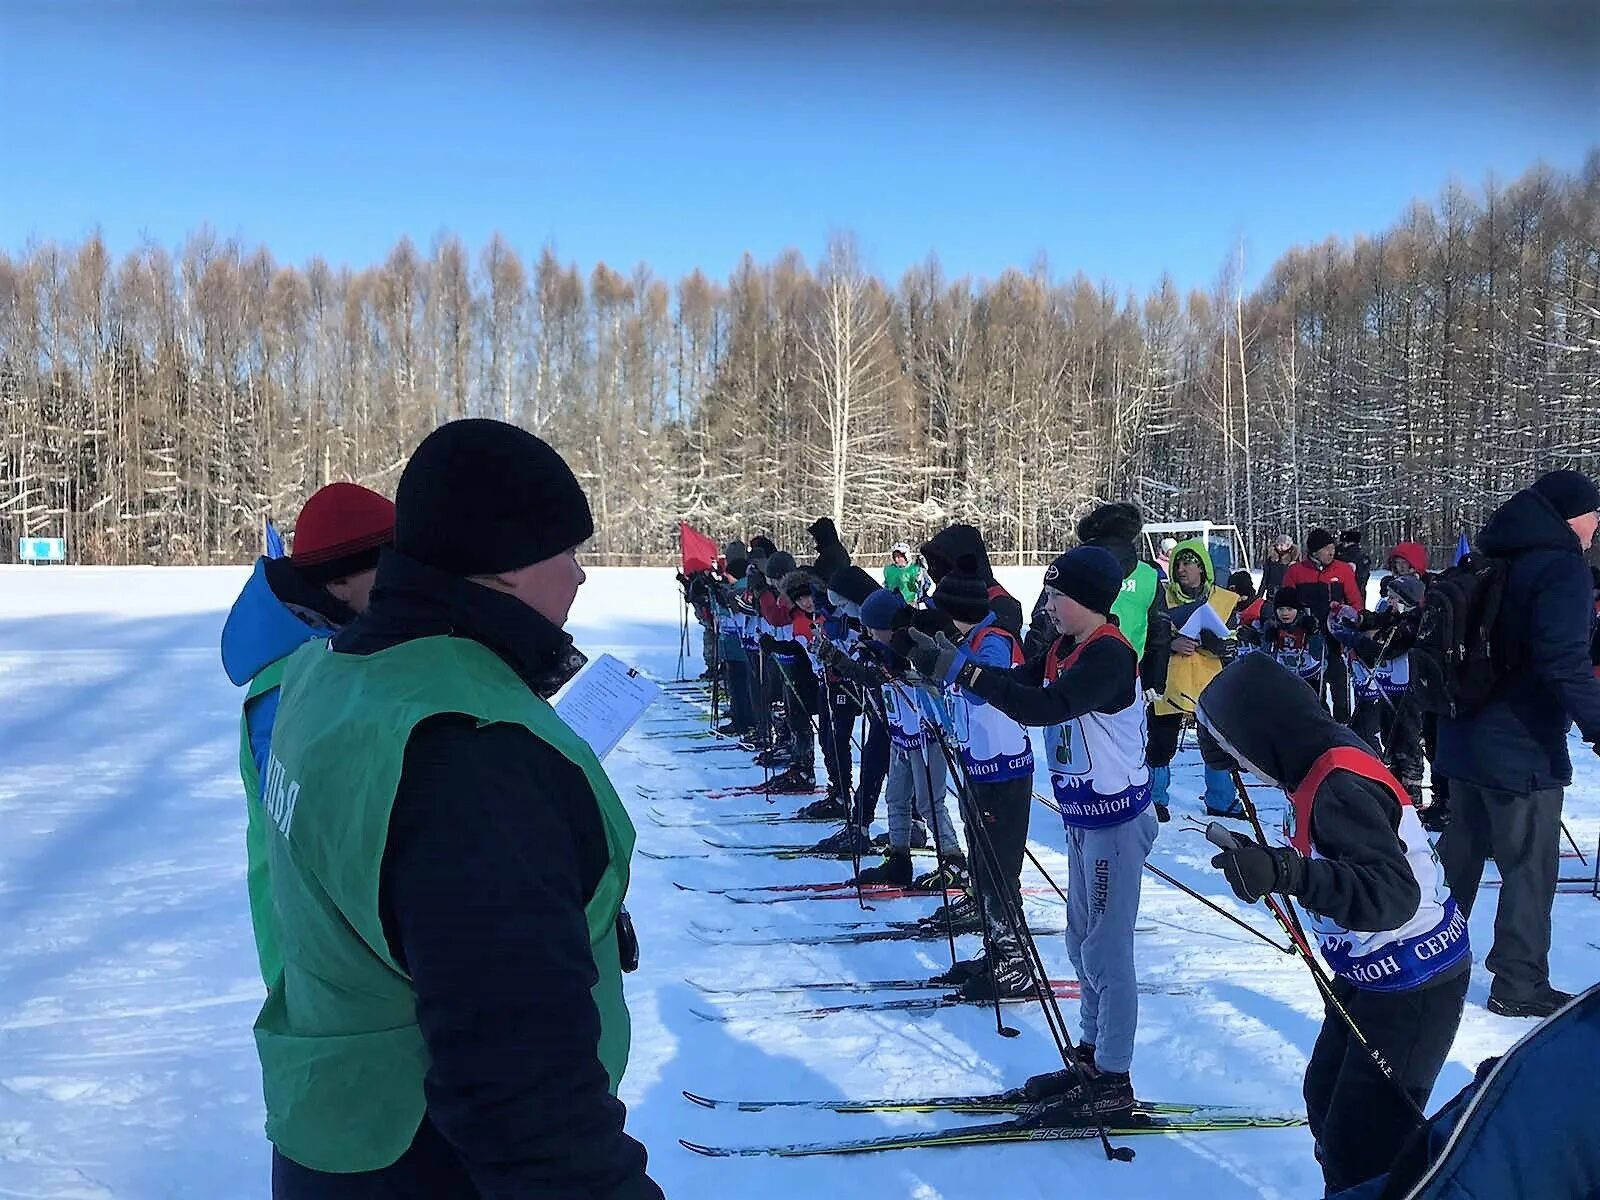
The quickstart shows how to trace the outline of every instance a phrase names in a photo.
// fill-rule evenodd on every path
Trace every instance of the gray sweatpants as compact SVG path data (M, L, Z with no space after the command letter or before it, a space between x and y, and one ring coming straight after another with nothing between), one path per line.
M920 750L891 749L891 761L885 785L889 842L892 849L903 850L909 848L913 816L933 826L936 839L934 845L947 853L961 847L945 803L947 769L942 755L924 745Z
M1560 826L1564 789L1553 788L1520 795L1483 788L1459 779L1450 780L1450 821L1436 847L1451 892L1464 913L1471 915L1487 857L1495 859L1502 881L1495 918L1493 945L1484 963L1494 977L1490 994L1508 1002L1535 999L1549 984L1549 956L1552 910L1560 863Z
M1066 828L1069 865L1067 950L1081 985L1081 1040L1094 1045L1096 1067L1102 1071L1127 1073L1131 1064L1137 1020L1138 994L1134 960L1134 938L1144 863L1160 828L1154 806L1148 806L1138 817L1103 829Z

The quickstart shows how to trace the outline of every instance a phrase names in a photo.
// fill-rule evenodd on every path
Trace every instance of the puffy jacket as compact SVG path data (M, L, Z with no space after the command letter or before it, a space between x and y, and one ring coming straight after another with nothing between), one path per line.
M1514 495L1493 514L1478 537L1478 549L1486 555L1508 559L1510 564L1495 634L1511 665L1486 704L1468 717L1440 717L1436 764L1440 774L1488 788L1519 794L1571 784L1572 773L1567 734L1575 721L1587 742L1600 742L1600 686L1590 662L1590 636L1594 610L1592 577L1576 535L1545 498L1527 489Z

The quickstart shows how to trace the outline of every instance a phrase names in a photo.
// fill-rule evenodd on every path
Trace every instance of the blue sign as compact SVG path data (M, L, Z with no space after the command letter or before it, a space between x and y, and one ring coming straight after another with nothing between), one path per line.
M19 540L18 558L23 562L65 562L67 555L67 544L64 538L50 538L24 537Z

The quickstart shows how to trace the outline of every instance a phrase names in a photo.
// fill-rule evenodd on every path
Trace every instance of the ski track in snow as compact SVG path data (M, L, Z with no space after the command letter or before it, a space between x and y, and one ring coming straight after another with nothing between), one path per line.
M245 904L242 795L237 773L239 693L224 678L215 651L223 617L247 574L244 569L0 568L0 1109L0 1200L234 1200L268 1195L268 1155L251 1027L261 995ZM631 1132L650 1148L652 1173L673 1200L714 1195L1042 1199L1076 1189L1097 1196L1314 1197L1322 1187L1305 1129L1135 1139L1133 1165L1107 1163L1093 1141L800 1160L697 1158L677 1138L731 1145L875 1134L959 1120L945 1115L708 1112L682 1100L679 1089L743 1098L912 1095L996 1089L1058 1064L1036 1008L1006 1010L1021 1038L999 1039L991 1010L841 1014L818 1021L785 1020L776 999L769 1018L712 1024L689 1012L719 1005L684 980L727 986L932 975L948 961L944 942L714 948L690 937L688 925L809 931L836 921L909 918L932 907L933 900L883 901L872 914L840 901L752 906L671 885L745 886L844 878L848 863L739 856L704 847L705 832L752 843L820 838L827 825L715 827L716 812L765 808L762 796L711 800L694 792L760 780L743 755L682 755L688 738L640 736L704 720L690 701L668 694L606 762L649 850L710 852L703 858L635 861L629 903L642 939L643 967L627 981L635 1044L624 1091ZM1186 990L1142 997L1134 1079L1142 1097L1300 1112L1299 1080L1321 1019L1321 1004L1305 969L1147 875L1137 949L1141 979ZM610 651L666 680L678 672L679 602L670 570L594 569L571 625L586 652ZM1199 813L1200 763L1191 745L1174 765L1174 821L1162 827L1153 861L1276 937L1267 912L1238 904L1208 863L1213 850L1182 819ZM1457 1044L1435 1091L1435 1106L1467 1082L1477 1061L1508 1046L1530 1025L1486 1013L1488 977L1478 966ZM1553 980L1574 990L1600 975L1589 896L1557 896ZM1583 751L1566 818L1587 855L1600 831L1600 763ZM1031 846L1059 883L1066 875L1058 818L1036 805ZM1494 894L1488 891L1471 925L1479 962L1491 939ZM1040 943L1052 976L1072 976L1059 937ZM1001 571L1015 595L1032 599L1037 570ZM711 825L662 827L646 815L652 805L673 819L706 818ZM699 673L699 627L690 624L684 674ZM1041 897L1029 911L1060 913Z

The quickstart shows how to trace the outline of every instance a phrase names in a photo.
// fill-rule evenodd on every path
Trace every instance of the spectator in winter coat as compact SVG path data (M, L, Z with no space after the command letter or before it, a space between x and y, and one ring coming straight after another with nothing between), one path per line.
M1112 613L1120 629L1142 661L1150 638L1159 639L1155 652L1164 657L1169 627L1157 618L1161 610L1160 576L1153 565L1139 559L1136 543L1143 528L1143 519L1134 503L1116 502L1098 506L1079 520L1075 531L1080 544L1097 546L1110 552L1124 571L1123 586L1116 599ZM1044 586L1035 604L1024 645L1025 655L1030 659L1044 653L1058 636L1057 627L1049 612L1049 585Z
M1002 628L1021 638L1024 626L1022 606L995 578L981 534L975 527L965 524L954 524L943 529L921 547L921 556L927 567L928 576L934 585L938 585L962 557L969 555L976 560L976 572L985 584L990 601L990 608Z
M835 573L851 564L851 556L843 544L832 518L822 517L813 522L808 529L818 552L812 569L816 575L825 581L831 579Z
M386 498L354 483L340 482L322 487L306 501L296 524L290 558L261 558L229 614L221 636L222 663L232 683L248 687L242 713L240 767L247 800L247 890L262 979L269 986L282 966L271 906L266 850L268 822L260 804L284 665L291 653L307 642L328 638L368 606L380 550L394 542L394 505Z
M1307 537L1305 558L1289 568L1284 577L1284 586L1296 588L1298 596L1320 623L1325 624L1334 605L1347 605L1359 610L1364 610L1364 595L1349 564L1335 558L1334 536L1323 528L1311 530ZM1342 723L1348 723L1352 714L1348 667L1342 653L1330 645L1323 678L1324 694L1331 696L1333 714Z
M1198 697L1236 652L1236 639L1209 628L1197 631L1197 636L1185 636L1182 630L1201 619L1200 610L1210 608L1217 625L1236 626L1237 593L1215 586L1209 551L1201 538L1178 543L1171 555L1173 577L1162 589L1162 622L1168 629L1167 653L1160 657L1147 655L1149 670L1143 684L1154 697L1149 714L1147 760L1151 770L1151 788L1159 819L1167 819L1171 762L1177 751L1184 723L1192 717ZM1239 812L1228 761L1204 733L1199 738L1205 769L1206 791L1203 800L1207 812L1231 817Z
M1350 565L1355 576L1358 590L1361 597L1365 599L1371 574L1371 559L1362 544L1363 534L1361 530L1352 528L1343 531L1340 535L1336 555L1338 559Z
M1493 641L1507 665L1486 703L1468 716L1439 718L1438 764L1450 780L1451 821L1440 841L1439 853L1462 908L1471 913L1486 859L1493 856L1501 876L1494 944L1485 962L1494 977L1488 1007L1505 1015L1547 1015L1571 997L1549 985L1548 968L1551 912L1559 865L1559 827L1565 787L1573 781L1567 733L1574 721L1586 742L1600 743L1600 687L1589 657L1594 608L1592 578L1584 559L1599 521L1600 494L1590 479L1574 471L1554 471L1510 498L1495 511L1477 539L1481 554L1507 560L1508 568Z
M594 533L586 497L566 463L533 434L493 420L447 423L421 443L398 482L396 548L381 560L369 610L334 637L332 652L304 646L286 668L267 793L273 900L284 932L285 965L255 1026L263 1072L275 1200L590 1196L618 1200L661 1200L641 1147L624 1133L625 1108L614 1096L628 1056L629 1026L621 975L638 957L623 904L635 831L602 766L545 701L582 661L562 627L584 577L575 550Z
M1290 846L1272 847L1242 838L1211 860L1246 904L1273 893L1301 901L1309 918L1307 930L1333 974L1332 990L1370 1047L1381 1054L1394 1076L1387 1079L1330 1004L1303 1080L1308 1119L1329 1195L1387 1171L1416 1122L1396 1083L1424 1110L1459 1024L1472 968L1466 917L1452 897L1406 792L1354 733L1335 723L1307 689L1259 653L1230 665L1200 699L1198 720L1242 767L1289 795Z
M898 542L892 547L891 561L883 570L883 586L899 594L907 605L916 604L921 592L921 566L911 561L909 544Z
M1283 584L1285 574L1298 557L1293 537L1287 534L1278 534L1263 563L1261 580L1256 593L1257 597L1272 597Z

